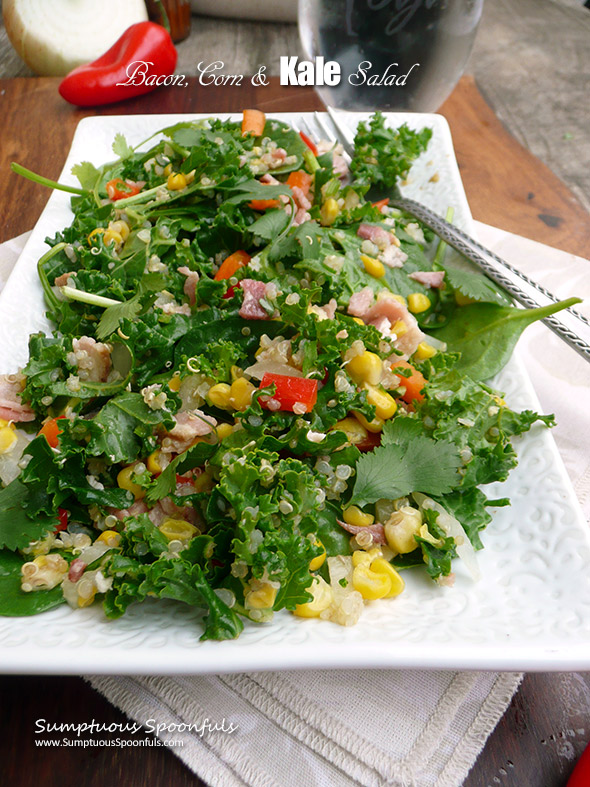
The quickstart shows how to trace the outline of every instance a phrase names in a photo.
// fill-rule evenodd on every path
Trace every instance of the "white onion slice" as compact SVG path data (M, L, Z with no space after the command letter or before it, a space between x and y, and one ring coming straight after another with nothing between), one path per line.
M301 378L303 375L301 371L294 367L282 362L269 360L265 361L257 362L243 371L256 379L262 380L264 374L269 373Z

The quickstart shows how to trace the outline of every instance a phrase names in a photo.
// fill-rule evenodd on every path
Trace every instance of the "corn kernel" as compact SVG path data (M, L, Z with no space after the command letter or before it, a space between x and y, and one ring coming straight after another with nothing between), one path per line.
M210 388L207 394L208 399L212 405L221 409L226 409L230 407L230 394L231 390L229 385L226 383L218 383Z
M375 407L376 416L382 420L386 420L392 417L397 412L397 402L390 394L377 387L364 383L361 387L367 391L367 400L369 404Z
M175 540L179 540L183 542L187 542L200 532L197 528L185 520L172 518L166 518L159 527L160 532L170 541Z
M401 594L405 587L405 583L401 576L389 562L383 558L379 557L372 561L370 567L373 572L380 574L387 575L391 582L391 590L385 597L389 598Z
M158 450L156 450L150 454L147 459L146 465L149 472L155 475L162 473L162 468L160 462L161 452Z
M364 268L367 273L375 278L381 278L385 276L385 266L378 260L362 253L360 256Z
M407 304L406 300L402 295L398 294L390 294L388 293L386 297L395 299L396 300L403 305L406 306Z
M118 547L121 541L121 534L116 531L110 530L105 530L97 537L96 542L101 542L106 544L107 546L115 548Z
M129 225L125 221L121 220L117 220L109 223L109 229L119 233L124 241L126 240L130 233Z
M170 162L164 167L163 174L166 178L167 177L171 175L173 171L172 168L172 163Z
M87 242L91 243L93 239L98 239L98 235L105 233L105 228L99 227L97 227L90 232L87 237Z
M367 431L357 419L352 417L347 417L336 423L330 430L339 430L345 433L349 442L353 445L360 443L366 440L368 436Z
M259 580L251 580L251 589L245 595L245 605L246 609L270 609L274 604L278 590L277 583L271 583Z
M178 392L181 386L181 379L179 374L175 373L168 382L168 386L170 390L174 392Z
M414 314L426 311L431 307L431 301L424 293L411 293L407 298L408 310Z
M433 357L436 353L436 349L431 345L426 342L419 343L414 356L418 360L425 360Z
M255 386L244 377L240 377L231 384L229 403L233 408L241 412L251 405L253 392L256 390Z
M318 570L324 563L326 559L326 551L324 546L320 540L316 539L315 546L322 548L322 553L311 560L309 564L309 570L314 571Z
M331 605L334 599L334 594L332 588L323 578L318 576L314 578L311 586L306 589L313 597L312 601L302 604L297 604L293 613L295 616L310 618L319 617L321 613Z
M351 556L353 568L363 564L370 566L372 559L368 552L367 552L362 549L358 549L353 552Z
M372 433L378 433L382 431L384 425L384 421L380 418L376 416L370 421L361 413L358 411L353 411L354 415L366 430Z
M408 332L408 327L405 322L406 321L401 320L397 320L393 326L391 330L396 334L397 338L399 338L404 335Z
M350 377L358 384L366 382L372 385L376 385L380 382L382 373L383 366L381 358L373 352L365 351L355 356L346 364L346 370Z
M216 428L216 432L219 439L222 440L227 437L233 433L233 425L226 423L220 423Z
M131 492L133 494L136 501L141 499L146 495L146 490L132 480L135 470L135 465L131 465L122 469L117 476L117 485L121 488Z
M359 317L352 317L353 321L360 325L365 325L364 321Z
M213 487L213 481L210 475L207 471L202 471L199 475L195 477L193 484L196 492L209 492Z
M363 527L371 525L374 523L374 516L363 512L359 507L353 505L344 510L343 511L343 518L346 523L355 526L359 526Z
M78 595L78 608L84 608L90 606L94 601L96 593L96 589L92 589L88 595L84 596Z
M167 186L169 190L181 190L187 187L187 183L186 178L183 173L170 173L167 178Z
M103 237L105 245L109 245L112 243L116 248L120 247L123 243L123 238L121 234L113 229L109 228L105 232Z
M394 512L384 527L384 531L387 542L391 549L397 554L405 554L413 551L418 546L414 536L418 534L423 521L421 512L409 506L402 506L398 511Z
M337 202L333 197L329 197L323 204L320 211L320 218L322 226L330 226L336 219L340 213L340 209Z
M367 600L375 600L385 597L391 592L392 584L389 574L373 572L371 568L363 562L354 568L352 581L354 589L361 593L362 597Z
M2 426L0 429L0 454L4 454L9 452L12 448L17 440L14 428L10 426Z

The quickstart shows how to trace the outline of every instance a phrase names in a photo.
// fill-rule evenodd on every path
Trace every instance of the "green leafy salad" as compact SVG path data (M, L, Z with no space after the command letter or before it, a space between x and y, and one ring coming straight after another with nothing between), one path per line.
M237 638L246 620L265 623L280 609L345 625L355 624L367 602L398 596L404 590L403 571L416 567L441 585L452 585L456 557L476 576L480 533L491 519L487 507L507 505L509 500L489 500L480 486L505 479L517 460L510 440L539 421L551 426L552 416L512 411L485 382L505 364L521 331L529 323L571 303L531 312L513 307L504 292L482 276L450 265L438 240L412 217L369 198L374 187L393 190L428 144L431 130L388 129L381 114L360 125L350 167L337 146L307 137L255 110L246 110L242 124L214 119L178 123L134 149L118 134L113 147L117 160L98 169L86 161L74 168L82 188L53 185L72 192L73 223L51 238L37 267L54 333L31 335L27 366L0 381L0 615L17 616L39 613L66 602L75 609L100 602L108 619L149 598L173 599L201 610L205 639Z

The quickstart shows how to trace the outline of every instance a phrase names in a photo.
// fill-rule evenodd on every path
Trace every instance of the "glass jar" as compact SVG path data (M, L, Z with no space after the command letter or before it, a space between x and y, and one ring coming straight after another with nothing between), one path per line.
M191 9L190 0L162 0L162 4L169 20L171 37L174 43L181 41L189 35L191 27ZM159 24L163 24L163 17L160 4L153 0L147 0L147 7L149 18L153 21Z

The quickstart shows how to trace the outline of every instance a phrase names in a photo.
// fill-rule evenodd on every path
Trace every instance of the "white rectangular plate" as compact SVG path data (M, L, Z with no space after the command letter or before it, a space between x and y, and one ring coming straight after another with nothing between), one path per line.
M485 549L477 554L483 578L475 584L455 560L456 582L453 588L439 588L422 571L405 571L407 589L399 598L368 604L358 625L348 628L317 620L302 620L282 611L271 624L246 623L244 633L234 642L200 642L199 614L183 604L152 600L133 607L120 621L106 621L101 606L75 611L65 606L32 618L0 618L0 671L47 673L212 673L303 668L395 668L545 670L590 669L590 544L589 532L549 430L537 427L518 441L519 465L506 483L487 490L490 497L510 496L513 506L497 510L483 537ZM32 331L49 330L35 264L46 249L44 240L71 222L68 194L54 191L0 298L0 372L10 372L27 361L27 338ZM427 151L414 166L403 194L422 201L441 214L453 205L457 224L473 235L472 221L462 186L446 121L438 115L389 114L389 124L433 128L433 138ZM70 172L73 164L86 159L98 166L114 158L110 147L117 131L135 145L159 129L189 117L177 115L92 117L80 121L62 176L62 182L76 184ZM538 400L516 357L494 381L514 409L539 408ZM296 123L303 116L284 114L279 118ZM365 115L346 115L351 126Z

